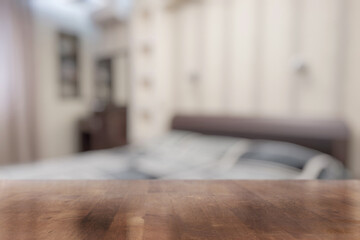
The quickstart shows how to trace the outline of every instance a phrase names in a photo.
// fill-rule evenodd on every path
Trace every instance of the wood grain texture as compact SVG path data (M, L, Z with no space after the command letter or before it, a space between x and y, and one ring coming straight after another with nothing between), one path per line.
M272 239L360 239L360 181L355 181L0 181L0 239L127 239L125 240L150 239L158 240L165 239Z

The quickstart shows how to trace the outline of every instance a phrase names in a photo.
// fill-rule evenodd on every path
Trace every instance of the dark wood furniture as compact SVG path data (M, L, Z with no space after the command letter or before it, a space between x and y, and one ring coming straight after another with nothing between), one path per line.
M146 239L150 240L171 239L238 240L267 239L285 240L304 239L320 240L337 239L360 239L360 181L355 181L0 181L0 239L6 240L29 239L97 239L124 239L129 240Z
M100 112L97 112L86 118L81 120L79 124L80 146L80 151L85 151L105 149L115 147L122 146L127 144L127 107L118 107L110 105Z
M177 116L173 119L172 126L173 129L193 131L206 134L232 136L253 139L265 139L283 141L293 143L314 149L331 155L343 162L346 166L347 158L347 151L349 139L349 131L345 123L339 120L321 120L299 119L274 119L258 118L206 116Z

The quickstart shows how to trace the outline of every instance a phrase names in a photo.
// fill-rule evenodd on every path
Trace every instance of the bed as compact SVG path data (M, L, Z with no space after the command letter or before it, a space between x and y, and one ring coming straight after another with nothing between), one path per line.
M336 120L275 119L205 116L177 116L173 119L169 133L148 143L104 150L83 153L51 160L22 165L2 167L0 171L0 178L5 179L341 179L349 177L346 170L347 158L347 148L349 136L348 129L343 122Z

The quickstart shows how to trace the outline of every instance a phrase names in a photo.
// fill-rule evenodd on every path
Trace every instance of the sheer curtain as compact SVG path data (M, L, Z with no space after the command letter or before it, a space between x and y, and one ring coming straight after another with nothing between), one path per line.
M27 162L34 160L36 156L35 149L35 118L34 94L35 84L32 64L34 58L31 52L33 48L31 18L31 14L29 6L29 0L0 0L0 164Z

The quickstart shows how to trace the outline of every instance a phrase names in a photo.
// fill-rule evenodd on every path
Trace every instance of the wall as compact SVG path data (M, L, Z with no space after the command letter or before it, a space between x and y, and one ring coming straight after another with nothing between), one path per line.
M93 66L93 44L94 39L93 30L87 21L86 16L81 13L71 12L69 14L56 11L53 12L48 9L35 9L34 15L35 39L35 54L37 86L37 105L38 153L38 159L50 158L67 155L78 151L78 139L77 124L78 120L88 112L91 106ZM80 73L81 97L76 99L62 99L59 93L59 89L57 47L57 31L60 29L71 32L79 36L81 46L80 53Z
M204 1L195 1L185 4L174 13L177 20L174 33L177 39L175 47L179 61L176 83L179 89L177 99L177 110L182 112L199 111L206 113L234 113L256 115L270 115L283 116L294 114L301 116L323 117L336 116L339 111L337 103L338 99L337 87L339 66L336 59L338 55L339 39L335 36L339 35L342 18L340 18L342 1L338 0L301 1L291 0L229 0L225 1L208 0ZM298 61L304 61L305 67L304 71L296 71L295 66Z
M352 132L351 141L352 145L350 150L351 166L357 177L360 178L360 148L357 146L360 146L360 97L359 93L360 87L360 70L359 66L360 56L360 33L358 29L358 24L360 20L359 12L360 8L360 2L356 0L350 0L346 2L346 17L347 22L345 31L347 32L345 42L347 51L344 60L344 64L346 67L344 73L345 76L343 80L345 86L344 91L344 95L345 97L342 103L342 110L345 117L351 128Z
M131 61L130 114L129 119L130 127L129 131L130 135L130 141L135 142L141 142L163 134L168 128L169 121L173 112L173 103L172 99L173 91L172 77L173 72L172 53L172 38L171 29L173 20L170 12L164 10L167 1L151 0L145 1L134 1L134 10L130 20L130 36Z
M128 26L125 21L130 7L129 0L109 1L113 4L108 7L116 6L122 9L118 10L122 20L108 24L94 23L91 17L93 10L91 6L86 7L86 4L58 1L51 2L44 0L33 0L35 35L36 68L38 87L37 105L38 139L38 158L43 159L68 155L78 152L78 131L77 124L79 120L91 112L94 102L94 84L96 59L112 57L114 66L113 71L115 84L114 95L115 103L119 105L127 104L128 96L128 67ZM81 46L80 69L81 97L76 99L62 99L59 94L57 47L57 33L60 30L75 34L79 37Z
M128 101L129 81L129 56L128 49L129 41L128 24L124 19L123 21L114 22L109 24L97 25L98 30L97 35L98 37L95 46L95 58L94 60L98 59L111 57L113 60L114 96L114 100L115 104L120 105L126 105Z
M359 20L360 3L355 0L225 0L199 0L177 1L137 0L135 6L135 10L131 25L133 40L133 93L134 139L138 140L164 132L173 113L192 113L258 116L329 118L341 118L348 122L352 132L351 160L350 167L355 176L360 177L360 151L355 147L360 143L359 80L360 73L356 63L360 61L360 36L356 28ZM145 87L146 79L150 79L151 87Z

